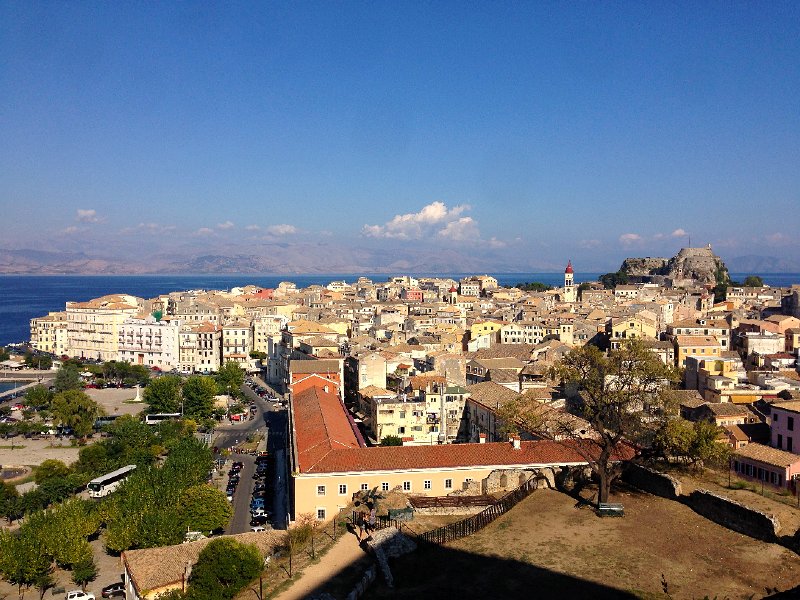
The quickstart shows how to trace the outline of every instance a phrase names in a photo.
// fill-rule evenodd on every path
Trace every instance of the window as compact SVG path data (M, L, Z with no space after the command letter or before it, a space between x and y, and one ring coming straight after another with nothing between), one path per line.
M447 489L452 489L452 479L448 479L450 478L444 480L444 488Z
M468 485L468 484L472 482L474 480L471 478L466 478L464 482L464 483Z
M405 419L406 417L406 412L404 411L400 411L399 414L399 418L401 419Z
M405 426L400 426L402 427L398 427L398 433L401 434L405 434Z
M367 483L362 483L360 487L361 491L368 491L369 489L369 487Z
M412 488L411 483L410 481L404 481L403 484L403 490L406 491L411 491Z
M325 520L326 516L326 512L325 508L317 508L317 519L320 520Z
M347 485L345 484L339 484L338 491L339 491L339 495L346 495L347 493Z
M783 436L780 434L778 434L777 437L777 447L778 449L782 449L783 445Z
M381 487L382 491L389 491L389 483L387 482L382 482Z
M793 441L792 437L787 437L786 440L786 450L790 452L794 451L793 450Z
M788 417L787 420L787 428L789 431L793 431L794 419L793 417Z
M779 414L777 413L773 413L772 419L774 423L779 421Z
M326 493L326 487L323 485L318 485L317 488L317 495L320 496L324 496Z
M424 480L424 489L426 490L430 490L431 488L431 480Z

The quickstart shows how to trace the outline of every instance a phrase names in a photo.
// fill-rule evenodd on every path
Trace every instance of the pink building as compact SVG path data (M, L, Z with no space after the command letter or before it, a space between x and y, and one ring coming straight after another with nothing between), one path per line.
M772 404L771 409L771 444L774 448L797 454L800 454L800 423L800 401L791 401L787 402L780 402Z
M732 456L732 469L740 478L756 481L760 481L764 484L779 488L787 488L796 493L796 481L800 476L800 456L796 454L757 443L750 443L735 451Z
M421 289L417 288L404 288L401 292L401 298L410 302L423 302L423 293Z

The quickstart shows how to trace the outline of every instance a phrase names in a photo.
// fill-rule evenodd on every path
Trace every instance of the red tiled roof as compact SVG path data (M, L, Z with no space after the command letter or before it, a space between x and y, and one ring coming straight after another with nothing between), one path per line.
M297 448L298 464L301 473L316 470L318 464L333 452L351 448L359 448L359 443L343 406L338 396L319 387L310 387L294 396L292 403L295 443Z
M301 468L301 473L329 473L471 467L490 466L546 465L585 464L587 459L576 449L576 442L541 440L521 443L520 449L515 449L511 443L484 443L357 448L331 450L310 468ZM619 459L631 459L634 454L633 449L626 446L620 448ZM584 450L591 451L590 441L583 440Z

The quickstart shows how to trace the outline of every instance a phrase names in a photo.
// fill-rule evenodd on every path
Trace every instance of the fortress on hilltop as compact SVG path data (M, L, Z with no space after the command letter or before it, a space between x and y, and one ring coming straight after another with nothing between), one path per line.
M705 247L695 248L682 248L677 255L669 259L648 257L642 258L625 258L619 270L626 273L632 282L649 282L670 285L674 287L685 287L699 284L713 286L719 283L727 283L731 281L728 270L721 258L714 254L710 244Z

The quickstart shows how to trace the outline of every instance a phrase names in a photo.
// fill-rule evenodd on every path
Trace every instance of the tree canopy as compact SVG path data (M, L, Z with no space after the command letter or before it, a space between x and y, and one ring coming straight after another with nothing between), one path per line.
M605 289L612 289L619 285L624 285L629 283L629 278L627 272L619 270L621 271L603 274L599 279L599 280L603 285Z
M221 538L210 542L201 552L190 576L187 597L192 600L230 600L260 573L263 563L260 553L255 546L242 544L229 538Z
M764 283L763 279L759 276L755 275L749 275L744 281L743 285L746 287L763 287Z
M185 488L178 499L178 509L185 529L194 531L209 532L225 527L233 513L231 506L223 492L207 484L201 484Z
M83 386L80 374L80 367L77 362L70 360L63 363L57 372L54 382L55 391L58 392L81 389Z
M220 393L230 395L236 398L241 397L241 387L244 382L245 373L238 363L230 361L221 366L216 376L216 379Z
M101 410L97 403L81 390L72 389L55 394L52 403L53 416L58 424L72 428L76 436L84 438L92 432L96 418L101 415Z
M500 411L509 428L526 430L543 438L567 443L583 456L600 481L599 502L607 502L611 484L621 472L618 456L625 442L651 444L655 433L668 421L671 397L668 393L670 385L676 378L674 371L664 363L638 339L626 341L618 350L612 350L606 355L592 345L574 349L551 369L551 377L578 391L571 405L571 412L552 410L523 394ZM590 430L590 436L576 427L575 416L585 420Z
M182 381L180 377L175 375L163 375L163 376L152 379L144 390L143 400L149 405L148 410L149 413L176 413L180 411L181 395L181 387Z
M210 376L195 375L190 377L184 382L182 392L184 405L183 406L183 414L187 417L198 419L206 419L210 418L213 411L214 396L218 393L218 387L216 381Z

